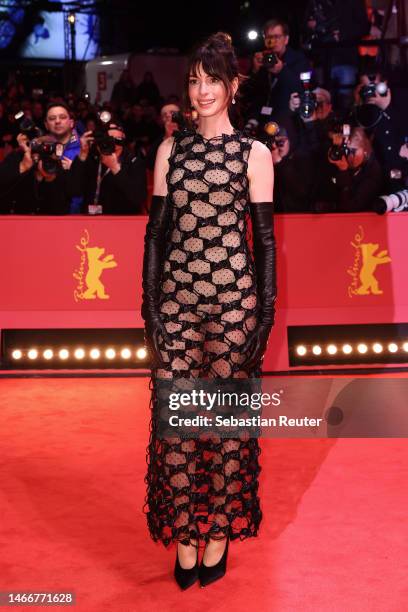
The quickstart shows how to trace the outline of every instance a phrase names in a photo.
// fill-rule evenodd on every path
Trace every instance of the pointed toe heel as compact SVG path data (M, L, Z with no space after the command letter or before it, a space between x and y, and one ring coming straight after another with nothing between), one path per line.
M229 537L227 537L226 547L222 556L218 563L213 566L206 566L202 560L201 564L199 568L199 574L200 584L202 588L220 579L225 575L227 567L227 562L229 541Z
M192 586L199 578L199 571L198 558L194 567L190 569L186 569L182 568L179 561L178 552L177 553L174 572L174 576L177 583L182 590L185 590Z

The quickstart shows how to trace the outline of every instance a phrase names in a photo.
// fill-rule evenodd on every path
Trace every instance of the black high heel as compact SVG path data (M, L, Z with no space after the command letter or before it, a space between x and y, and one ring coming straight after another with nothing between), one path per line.
M194 567L190 569L185 569L181 567L179 560L178 554L178 550L177 548L176 563L175 561L174 576L176 581L182 590L185 590L192 586L198 579L199 575L198 556Z
M228 551L229 541L229 536L227 536L227 540L225 549L223 554L220 560L213 566L205 566L203 559L199 568L199 575L201 587L206 586L220 579L225 575L226 571Z

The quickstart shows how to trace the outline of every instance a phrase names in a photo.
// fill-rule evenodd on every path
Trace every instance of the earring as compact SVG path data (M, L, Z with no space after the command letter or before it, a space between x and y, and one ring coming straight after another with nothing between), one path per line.
M232 100L232 104L235 104L236 103L235 96Z

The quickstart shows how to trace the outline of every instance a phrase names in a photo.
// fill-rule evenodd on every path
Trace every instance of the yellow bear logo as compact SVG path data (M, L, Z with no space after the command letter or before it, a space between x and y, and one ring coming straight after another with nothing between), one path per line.
M117 267L117 263L114 259L113 255L107 255L102 259L100 259L105 252L105 248L93 247L87 247L86 249L88 260L88 271L85 278L87 289L83 295L83 299L94 299L97 297L101 299L109 299L109 295L105 294L105 288L100 279L100 277L104 269Z
M391 262L391 259L388 254L388 250L383 250L376 254L379 245L374 243L364 243L356 245L352 243L355 248L360 248L362 253L363 261L359 276L361 284L355 291L356 294L361 295L366 295L370 294L379 295L384 293L379 287L379 284L374 274L378 265Z

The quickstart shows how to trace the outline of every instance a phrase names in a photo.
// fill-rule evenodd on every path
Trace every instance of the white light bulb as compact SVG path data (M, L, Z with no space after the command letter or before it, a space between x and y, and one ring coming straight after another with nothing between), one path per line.
M45 349L43 353L43 357L47 360L49 360L53 358L53 351L50 349Z
M358 352L362 354L365 354L367 352L368 348L366 344L362 343L360 343L357 348Z
M322 352L322 350L320 346L316 345L314 347L313 345L312 351L314 355L320 355Z
M85 353L84 349L80 348L77 348L74 353L75 358L79 360L83 359L85 357Z
M388 346L388 348L389 352L394 353L396 353L398 351L398 347L397 344L393 343L390 343Z
M130 359L131 355L131 351L127 348L123 348L121 352L121 357L124 359Z
M253 30L250 30L247 35L249 40L256 40L258 36L258 35L257 31Z
M302 356L306 355L307 351L306 347L302 345L301 345L296 348L297 355Z
M69 351L66 349L62 349L59 351L59 355L60 359L64 360L68 359L69 355Z
M408 352L408 342L404 342L403 346L402 347L405 352Z
M114 359L116 355L116 351L112 348L108 348L105 352L105 356L109 359Z
M35 349L31 349L28 351L28 355L29 359L33 360L37 358L38 356L38 351Z
M383 346L379 343L375 343L373 346L373 351L378 354L379 352L380 354L383 350Z
M343 345L342 349L345 354L351 354L353 349L352 350L352 346L350 344L346 344L344 345Z
M100 357L100 353L99 349L95 348L93 348L90 352L90 357L93 359L98 359Z
M13 359L18 360L22 358L22 351L18 349L14 349L12 353L12 357Z
M139 348L136 352L136 357L141 360L145 359L147 356L147 352L145 348Z
M333 355L337 353L337 348L334 344L330 344L327 348L327 352L331 355Z

